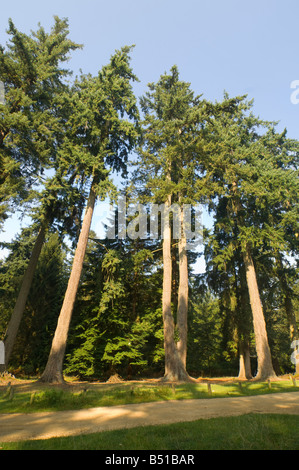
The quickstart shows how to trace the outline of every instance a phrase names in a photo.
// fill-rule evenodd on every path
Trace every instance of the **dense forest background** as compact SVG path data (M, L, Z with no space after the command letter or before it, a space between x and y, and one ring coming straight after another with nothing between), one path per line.
M0 105L0 222L4 221L18 209L33 221L10 242L2 244L9 252L0 262L0 339L7 343L10 354L6 369L15 374L40 376L51 361L57 360L53 345L68 292L73 301L69 314L69 324L64 326L63 373L84 379L105 380L115 372L125 378L163 376L167 354L177 355L190 376L237 376L250 378L258 372L258 326L254 317L255 300L260 301L273 368L277 375L295 371L292 342L298 340L299 303L298 262L298 160L299 142L287 138L287 131L278 134L275 123L263 121L253 114L253 104L245 96L232 98L224 94L223 101L212 103L194 95L189 83L182 82L175 66L155 84L149 84L148 94L135 98L131 83L137 80L130 65L131 47L125 47L111 56L111 61L100 70L97 76L84 75L71 81L69 71L63 67L70 53L80 47L69 39L67 21L56 18L50 34L42 28L28 36L18 31L10 20L8 46L0 48L0 80L4 84L3 99ZM109 198L116 205L118 194L123 194L130 203L158 203L202 205L211 214L213 225L203 228L203 240L199 249L187 249L172 236L168 254L162 232L158 238L119 237L100 239L86 224L86 215L98 200ZM191 269L198 257L205 256L206 272L199 275ZM188 262L187 287L182 294L183 260ZM169 306L166 297L166 255L169 262ZM171 341L178 347L187 337L182 356L173 349ZM82 234L86 225L86 247L82 246ZM79 252L82 256L82 271L76 260ZM255 278L250 278L248 273L253 266ZM76 290L74 276L76 270L78 283Z

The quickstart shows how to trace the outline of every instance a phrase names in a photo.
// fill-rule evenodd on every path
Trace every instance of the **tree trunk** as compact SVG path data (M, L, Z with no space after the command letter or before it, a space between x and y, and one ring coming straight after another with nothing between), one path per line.
M265 320L257 282L255 269L249 245L247 243L245 251L242 254L245 268L247 284L251 308L255 338L258 366L256 377L257 380L264 380L272 377L276 377L273 367L267 333ZM244 225L242 213L243 212L241 203L237 193L237 183L233 180L232 187L234 196L233 203L233 207L238 220Z
M180 357L175 343L174 332L174 321L171 309L172 276L171 238L171 230L168 213L168 209L171 205L171 196L169 196L165 205L165 211L162 215L164 218L163 243L163 283L162 306L163 315L164 337L165 365L165 374L163 380L168 381L184 381L189 379L183 363Z
M23 315L34 274L45 238L45 231L44 227L41 227L36 240L26 271L23 278L22 283L14 309L6 331L4 340L5 350L5 368L7 368L13 349L21 320Z
M187 241L185 236L184 217L183 205L180 212L182 232L181 237L178 244L179 256L179 281L178 298L177 321L177 325L179 336L179 340L177 344L178 353L181 360L186 369L187 347L188 317L188 260L186 247Z
M258 365L257 374L255 378L259 380L264 380L272 377L276 377L273 367L272 362L270 348L268 343L268 339L262 305L257 282L255 269L249 246L247 246L245 252L243 252L243 258L246 271L246 276L249 295L253 319Z
M241 341L239 347L239 374L237 378L250 380L252 377L251 369L250 356L250 351L249 344L244 342L245 341Z
M238 272L235 268L235 283L237 295L237 302L238 320L237 324L239 347L239 379L252 379L251 363L250 358L250 336L251 326L249 323L250 314L248 306L248 292L245 267L243 262L242 264L242 257L241 252L238 248L237 258ZM239 285L237 281L237 277L239 277Z
M63 364L70 323L81 275L88 239L92 218L96 197L92 184L79 238L75 253L71 272L62 307L60 313L47 364L43 373L40 379L41 382L52 383L61 383L64 381L63 376Z

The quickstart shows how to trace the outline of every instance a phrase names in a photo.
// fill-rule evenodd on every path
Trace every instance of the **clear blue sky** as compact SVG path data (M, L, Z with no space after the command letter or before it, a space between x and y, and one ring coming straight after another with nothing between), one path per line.
M144 93L149 82L155 81L175 63L179 68L181 79L190 82L194 92L212 100L221 100L225 89L231 96L245 94L254 99L254 112L262 118L280 122L279 129L287 128L289 137L299 138L299 106L291 103L291 82L299 79L299 4L298 0L201 0L54 0L47 2L32 0L15 0L2 2L0 24L0 42L3 46L7 40L6 33L8 18L12 18L17 28L27 33L36 29L39 22L48 30L53 23L53 15L69 18L70 38L84 45L83 50L75 52L68 66L77 73L81 70L94 74L106 63L114 50L126 45L136 44L132 57L132 65L141 82L135 88L138 96Z
M196 94L203 93L204 97L213 100L222 98L223 91L227 90L231 96L245 93L255 100L255 111L261 118L281 121L281 127L288 127L290 137L298 138L299 107L290 102L290 82L299 78L299 4L298 0L206 0L55 0L49 2L33 0L7 0L1 4L0 33L0 43L4 44L7 39L6 30L9 16L20 30L28 33L36 28L39 21L47 30L52 26L54 15L69 18L70 36L74 41L84 44L84 49L74 53L69 66L77 72L81 67L84 72L96 73L108 60L111 54L124 45L136 44L132 57L132 64L140 82L136 92L142 95L148 82L155 81L174 64L178 65L182 79L190 82Z

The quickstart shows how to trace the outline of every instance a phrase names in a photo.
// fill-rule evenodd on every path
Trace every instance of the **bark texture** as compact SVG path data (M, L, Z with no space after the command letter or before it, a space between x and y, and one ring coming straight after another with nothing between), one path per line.
M246 250L243 254L243 258L246 271L246 276L252 313L255 338L258 363L258 369L255 379L264 380L272 377L276 377L276 375L273 368L265 321L257 282L255 269L249 246L247 246Z
M168 381L185 381L190 379L179 353L175 341L175 326L172 311L171 297L172 289L172 268L171 245L171 229L168 217L168 210L171 205L171 196L169 196L165 205L163 237L163 283L162 306L163 314L164 336L165 364L165 374L163 380Z
M181 222L182 232L181 237L178 244L179 256L179 283L178 298L177 321L177 325L179 337L179 340L177 344L177 347L180 359L186 369L187 347L188 321L188 297L189 293L188 274L188 261L186 245L187 245L187 241L185 236L184 217L184 213L182 205L180 214L181 216Z
M249 244L247 243L246 247L242 254L245 268L247 285L249 296L252 315L255 338L257 357L258 364L257 373L255 377L256 380L264 380L276 376L273 368L271 354L268 339L265 320L256 275L255 267L253 261ZM242 215L243 209L237 193L237 184L234 180L232 187L234 198L233 203L233 207L238 220L241 221L241 225L244 225L244 220Z
M246 380L248 380L252 379L251 365L250 358L250 351L249 344L242 341L241 343L240 341L239 352L239 373L238 378Z

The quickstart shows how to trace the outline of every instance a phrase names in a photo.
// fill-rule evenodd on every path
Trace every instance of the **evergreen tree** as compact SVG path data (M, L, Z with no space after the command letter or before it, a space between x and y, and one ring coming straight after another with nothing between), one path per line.
M219 373L223 365L222 342L223 338L222 331L222 322L219 299L208 289L203 289L203 284L197 285L195 279L192 283L190 299L191 304L189 325L190 334L188 340L188 351L189 351L187 364L193 374L210 376L214 373Z
M58 233L52 233L47 238L40 255L25 309L20 326L19 334L11 358L11 366L16 370L22 370L27 374L34 374L39 372L45 365L50 344L55 329L55 325L62 301L65 288L67 271L65 260L65 254L62 249L61 243Z
M267 240L272 249L284 246L283 230L277 230L265 220L265 207L282 203L282 193L291 187L286 183L290 171L286 172L284 168L280 168L277 164L277 156L273 154L273 148L277 143L277 136L272 123L263 122L249 113L252 103L247 103L241 98L239 104L232 113L217 114L206 129L208 136L211 155L209 171L211 175L211 180L218 183L218 188L215 193L215 206L221 201L225 201L226 207L225 216L218 223L227 233L231 233L230 241L221 252L218 246L218 260L222 259L224 264L233 257L234 252L239 246L244 264L253 320L256 347L258 358L258 369L256 378L264 379L275 375L273 368L260 292L258 286L256 268L254 264L253 256L257 249L261 253L264 241Z
M111 58L110 63L102 68L97 77L82 77L81 82L76 83L78 108L70 120L73 130L73 136L71 142L66 142L64 147L66 158L73 164L80 164L82 175L87 175L90 185L89 195L68 284L46 368L41 377L41 381L48 382L63 382L63 363L69 328L72 313L80 280L95 203L98 196L105 197L112 187L108 172L113 169L117 171L124 169L129 152L133 149L137 138L136 123L138 116L136 101L132 91L131 81L136 79L129 64L130 47L125 47L121 50L116 52Z
M55 159L57 139L57 134L59 127L59 95L66 87L64 81L70 73L67 69L62 68L61 64L69 59L69 52L80 47L68 38L68 21L54 17L54 25L50 33L46 33L41 25L37 31L27 35L18 31L11 19L8 28L9 41L6 47L0 45L0 80L3 84L5 99L0 104L1 119L0 124L0 181L1 185L0 200L2 218L7 216L4 211L12 210L12 205L19 206L21 202L29 197L32 186L37 183L44 170L50 167Z
M3 107L3 118L1 122L0 157L3 162L3 172L5 176L3 183L4 193L9 192L9 201L16 203L41 199L37 187L44 184L44 170L57 168L57 149L63 138L64 121L66 117L62 105L64 96L68 90L68 86L63 82L71 73L62 67L62 63L69 59L69 52L80 47L70 40L67 21L55 17L55 23L49 35L40 25L39 30L29 36L19 32L10 19L8 32L11 37L7 52L2 46L0 52L1 69L0 76L5 88L5 103ZM34 273L46 234L47 226L53 222L53 214L57 205L53 208L53 188L48 188L43 195L42 209L39 210L39 224L36 241L20 289L5 335L6 366L8 365L31 286ZM10 181L18 181L18 187L11 188ZM11 170L6 172L7 161ZM52 195L52 207L48 196ZM53 178L50 185L47 181L48 187L53 185ZM3 195L4 203L8 199ZM10 189L5 190L7 183ZM43 214L43 209L48 215Z
M85 266L74 309L73 319L66 356L66 362L65 373L78 375L83 378L98 377L106 378L112 374L118 373L122 376L129 377L143 374L147 371L155 371L161 364L161 335L162 323L159 298L157 292L161 275L161 270L156 268L159 263L159 252L153 253L147 248L147 241L126 239L122 240L95 240L91 231L91 238L89 242L85 259Z
M188 263L186 231L183 230L183 204L192 204L200 199L200 185L193 184L200 173L202 162L198 154L200 149L201 129L206 118L206 108L204 102L191 91L189 84L179 80L178 68L174 66L168 74L162 75L157 83L149 85L149 91L141 100L141 106L144 114L143 131L143 145L140 151L139 172L140 178L146 182L144 193L153 202L157 204L163 204L164 211L161 215L163 222L161 230L161 234L163 241L163 284L162 305L164 328L165 366L165 380L189 380L186 370L187 344L188 280ZM175 315L172 309L172 284L173 276L172 247L174 238L178 238L178 257L179 275L177 299L176 328L175 327ZM172 208L172 204L176 204L180 209L177 215L180 221L177 235L173 233L169 221L169 212ZM176 329L179 337L176 342Z

